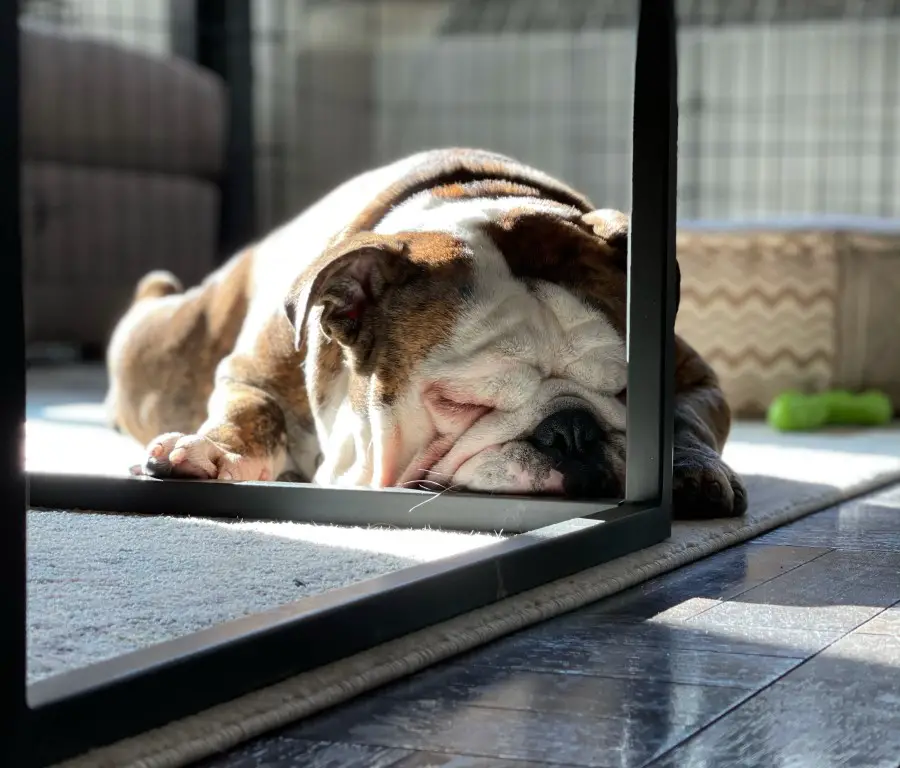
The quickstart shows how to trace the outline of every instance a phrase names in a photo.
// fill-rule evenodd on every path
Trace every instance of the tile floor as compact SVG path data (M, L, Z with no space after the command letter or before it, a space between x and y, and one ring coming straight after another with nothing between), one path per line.
M529 629L203 763L203 768L321 767L398 768L541 768L548 766L723 768L730 766L812 768L898 768L900 764L900 485L819 513L575 612Z

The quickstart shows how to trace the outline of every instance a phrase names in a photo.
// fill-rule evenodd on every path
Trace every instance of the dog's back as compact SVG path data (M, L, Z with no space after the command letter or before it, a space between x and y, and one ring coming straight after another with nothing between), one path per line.
M214 388L216 366L245 339L254 340L258 326L269 321L271 313L280 309L283 293L308 260L318 255L349 222L364 212L375 198L412 169L436 154L427 151L362 174L341 185L294 218L214 271L198 286L184 290L176 276L162 271L151 272L138 282L131 307L116 326L107 351L109 386L105 404L110 425L144 443L165 432L195 432L206 419L208 400Z

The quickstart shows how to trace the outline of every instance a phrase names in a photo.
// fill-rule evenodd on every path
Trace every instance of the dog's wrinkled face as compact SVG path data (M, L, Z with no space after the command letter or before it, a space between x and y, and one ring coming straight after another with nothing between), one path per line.
M292 289L285 308L297 332L298 349L305 345L305 374L323 458L314 480L321 484L465 490L506 493L545 493L584 497L620 496L623 490L626 368L624 340L626 220L620 213L603 211L585 215L567 206L537 200L524 207L521 199L441 200L422 196L397 208L373 231L352 236L322 255Z

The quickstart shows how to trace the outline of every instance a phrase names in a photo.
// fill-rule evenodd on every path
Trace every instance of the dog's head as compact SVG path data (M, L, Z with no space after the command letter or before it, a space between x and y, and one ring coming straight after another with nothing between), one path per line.
M588 213L558 203L504 199L434 203L428 200L407 204L388 214L376 229L341 239L302 274L288 295L285 308L296 333L296 346L304 353L306 382L323 458L315 478L318 483L516 493L550 493L581 497L620 496L623 490L626 364L625 337L627 218L614 210Z

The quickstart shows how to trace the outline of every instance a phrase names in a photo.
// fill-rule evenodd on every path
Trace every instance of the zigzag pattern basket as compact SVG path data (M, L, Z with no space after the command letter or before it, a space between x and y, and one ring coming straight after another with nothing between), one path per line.
M682 274L682 296L676 328L716 369L735 415L746 418L761 417L772 399L787 388L815 392L838 386L857 390L875 386L887 391L900 411L900 228L880 222L867 228L855 221L852 226L777 225L741 228L707 225L681 228L676 242Z

